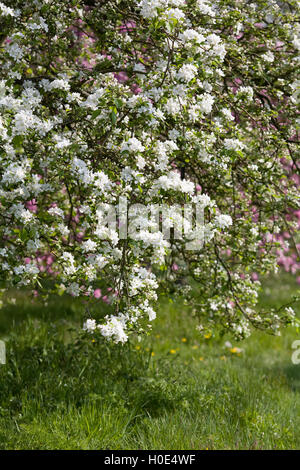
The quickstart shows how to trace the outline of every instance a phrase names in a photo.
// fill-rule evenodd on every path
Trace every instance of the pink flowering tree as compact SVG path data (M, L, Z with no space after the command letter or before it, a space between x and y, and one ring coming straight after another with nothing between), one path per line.
M279 249L297 249L294 233L297 223L292 211L297 211L297 185L291 175L300 171L296 156L299 117L297 111L299 80L297 76L300 44L297 2L264 1L248 2L221 0L74 0L59 2L51 0L6 0L0 3L0 38L0 274L3 288L31 288L35 294L65 293L77 298L86 308L84 328L115 342L125 342L130 334L140 334L150 329L159 293L182 296L199 320L199 333L231 331L238 339L248 336L254 327L277 333L280 326L296 321L291 306L259 313L256 306L261 276L278 269Z

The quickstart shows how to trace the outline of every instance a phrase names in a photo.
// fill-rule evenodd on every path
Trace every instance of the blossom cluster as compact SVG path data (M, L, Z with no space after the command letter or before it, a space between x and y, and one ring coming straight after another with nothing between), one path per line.
M295 152L299 133L298 99L299 29L296 25L298 2L229 2L225 0L108 0L57 2L37 0L6 0L0 3L1 37L0 64L0 275L6 286L29 287L42 295L46 291L78 297L86 309L84 328L109 340L125 343L131 333L141 334L151 327L158 295L162 291L170 296L183 295L187 304L199 319L199 333L219 328L241 338L250 334L252 326L278 333L280 325L294 322L294 314L289 310L258 312L256 306L260 284L258 277L278 268L277 258L281 243L277 235L284 230L293 235L296 222L286 216L287 210L297 210L297 188L287 175L283 158L292 172L299 170ZM186 250L186 239L166 238L161 230L151 231L151 220L141 219L138 211L130 216L136 217L140 230L134 237L123 237L122 232L127 223L121 205L113 223L105 223L103 208L117 203L124 197L133 205L168 204L170 221L176 217L176 207L186 204L203 204L204 245L200 251Z

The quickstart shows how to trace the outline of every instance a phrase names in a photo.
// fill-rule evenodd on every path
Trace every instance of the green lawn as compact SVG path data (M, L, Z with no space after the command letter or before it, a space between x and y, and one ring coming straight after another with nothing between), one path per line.
M282 331L281 338L255 332L251 338L239 343L227 338L217 341L209 338L202 340L195 329L195 320L189 317L183 305L161 302L159 317L154 323L153 334L143 342L111 347L95 342L76 339L76 324L80 324L80 312L75 302L52 299L47 307L35 306L23 295L19 294L15 305L2 309L0 315L0 338L5 339L7 348L7 365L0 365L0 449L236 449L300 449L300 365L292 365L291 358L293 341L300 338L300 333L292 328ZM287 302L296 289L295 279L284 276L279 279L265 283L261 301L264 306ZM244 351L239 354L223 345L227 340Z

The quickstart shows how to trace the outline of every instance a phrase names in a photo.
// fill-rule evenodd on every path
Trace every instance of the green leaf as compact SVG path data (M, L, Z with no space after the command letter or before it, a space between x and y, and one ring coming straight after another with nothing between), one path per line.
M12 140L13 145L15 149L19 149L22 146L24 138L22 135L16 135Z
M95 119L99 114L100 116L101 110L102 109L97 109L99 110L95 110L92 114L92 119Z

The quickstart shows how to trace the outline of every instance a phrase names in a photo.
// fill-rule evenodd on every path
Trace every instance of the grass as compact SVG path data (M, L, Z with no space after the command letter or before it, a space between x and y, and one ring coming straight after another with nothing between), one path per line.
M300 338L300 333L292 328L284 330L279 338L257 332L241 343L231 342L243 350L239 355L224 346L225 341L201 340L195 329L195 320L189 317L182 305L163 302L151 336L141 343L133 342L122 347L114 346L109 348L104 344L83 340L74 333L81 317L78 306L65 300L52 299L47 307L33 306L28 298L19 293L16 303L2 310L0 317L0 338L6 340L7 352L7 365L0 365L0 449L7 449L218 449L300 449L300 365L292 365L291 358L293 341ZM266 283L260 301L263 306L274 305L288 300L296 288L295 281L287 276Z

